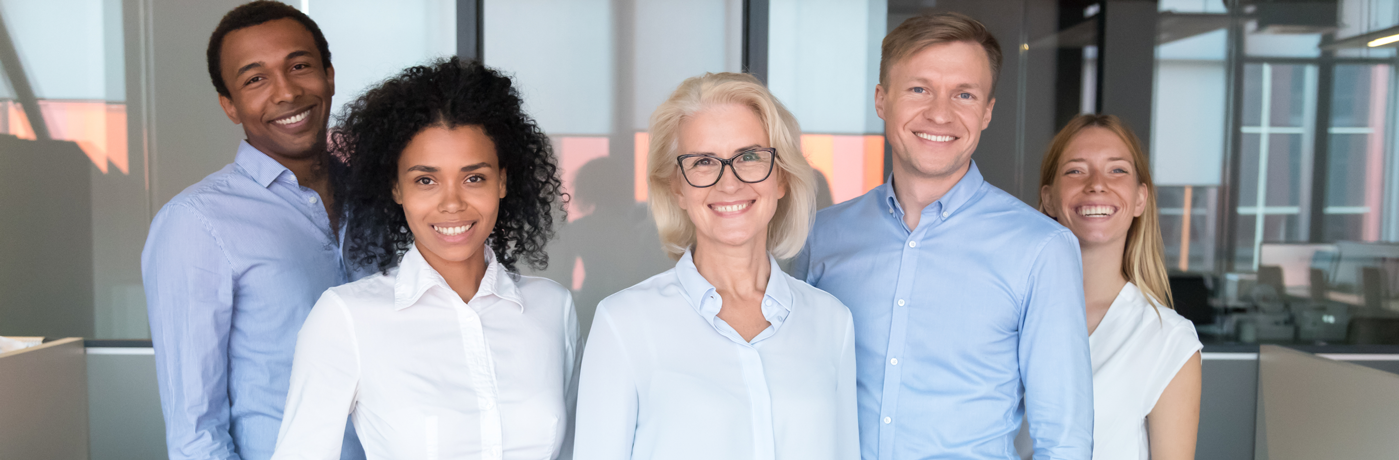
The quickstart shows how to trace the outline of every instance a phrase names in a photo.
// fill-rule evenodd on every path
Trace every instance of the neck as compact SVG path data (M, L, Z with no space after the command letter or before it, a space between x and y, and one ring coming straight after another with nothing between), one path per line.
M913 168L906 167L896 160L893 170L893 186L895 196L904 212L904 219L909 229L916 228L924 208L941 198L963 178L969 170L970 162L949 174L938 176L921 175L914 172Z
M1127 282L1122 272L1122 262L1125 249L1125 239L1117 241L1082 247L1084 291L1086 302L1090 308L1096 305L1109 306Z
M693 251L693 259L699 273L720 292L737 294L742 297L755 293L761 295L765 292L771 271L771 267L765 247L765 240L744 246L730 246L698 240Z
M469 302L478 291L486 270L485 250L484 246L464 261L454 262L444 260L418 246L418 250L431 267L441 275L451 289L465 302Z

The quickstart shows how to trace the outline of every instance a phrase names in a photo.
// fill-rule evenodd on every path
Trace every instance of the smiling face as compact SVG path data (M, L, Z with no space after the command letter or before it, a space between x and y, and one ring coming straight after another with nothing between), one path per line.
M886 135L894 152L895 171L915 177L936 178L956 177L967 169L981 133L990 123L994 101L991 94L993 82L988 55L981 45L966 40L929 45L889 67L887 82L876 87L876 112L885 122Z
M231 96L219 96L220 104L231 121L242 125L249 144L268 155L303 160L324 150L331 99L334 93L334 69L323 67L321 57L311 32L294 19L284 18L233 31L224 37L220 54L221 74Z
M671 186L681 208L685 210L696 229L697 246L723 245L728 246L752 246L765 251L768 226L776 211L778 202L786 192L780 169L776 168L767 179L756 183L744 183L736 177L733 170L726 166L717 184L702 188L690 186L677 167ZM725 159L754 148L772 147L761 119L753 109L739 105L729 104L706 108L681 122L678 135L679 154L706 154Z
M1059 162L1056 178L1052 184L1044 186L1041 192L1046 212L1068 228L1077 236L1082 247L1106 244L1124 244L1134 218L1142 215L1146 207L1147 188L1138 176L1130 148L1117 134L1105 128L1090 126L1080 131L1069 141Z
M416 246L428 262L435 267L442 267L444 263L484 262L483 247L496 222L500 200L506 196L505 172L501 169L494 144L480 126L462 126L451 129L434 125L417 134L406 146L399 160L397 182L393 191L395 201L401 204Z

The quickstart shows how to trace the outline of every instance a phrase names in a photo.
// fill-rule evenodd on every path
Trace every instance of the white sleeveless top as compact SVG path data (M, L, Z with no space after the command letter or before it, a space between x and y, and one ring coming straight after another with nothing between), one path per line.
M1192 323L1171 309L1162 307L1153 309L1150 301L1133 283L1127 282L1089 339L1093 369L1094 403L1094 460L1149 459L1149 447L1145 419L1169 383L1183 366L1202 346Z

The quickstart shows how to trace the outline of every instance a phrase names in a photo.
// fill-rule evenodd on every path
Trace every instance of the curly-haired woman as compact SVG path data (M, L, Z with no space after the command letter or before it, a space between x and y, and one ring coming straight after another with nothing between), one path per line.
M514 267L521 261L540 269L548 262L544 247L553 230L553 215L562 199L555 160L546 137L521 107L521 99L508 78L478 63L451 59L408 69L352 102L331 141L351 165L346 187L338 191L350 217L345 236L354 262L376 266L380 274L328 290L314 307L298 337L288 398L275 458L335 458L344 428L333 423L350 413L369 458L556 458L571 430L570 389L578 344L577 319L569 291L549 280L518 275Z

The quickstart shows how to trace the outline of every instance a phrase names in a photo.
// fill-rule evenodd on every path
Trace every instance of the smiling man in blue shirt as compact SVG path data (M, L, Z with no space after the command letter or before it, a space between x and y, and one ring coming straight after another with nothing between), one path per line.
M983 179L971 156L992 115L994 90L1001 61L1000 46L979 22L953 12L912 17L894 30L883 41L880 77L874 100L893 151L892 179L862 196L819 212L805 249L793 265L796 276L836 296L852 310L855 328L861 457L866 460L1018 458L1013 443L1024 417L1028 420L1037 459L1090 459L1092 444L1092 378L1084 309L1080 253L1073 233Z
M259 1L243 5L226 14L211 37L208 52L209 73L228 119L242 126L247 139L239 145L234 162L179 193L154 218L142 256L142 268L170 459L268 459L273 453L287 396L297 334L316 300L328 288L352 281L343 259L329 171L335 163L326 150L326 129L335 84L329 49L316 24L301 12L282 3ZM347 424L342 459L365 458L357 438Z

